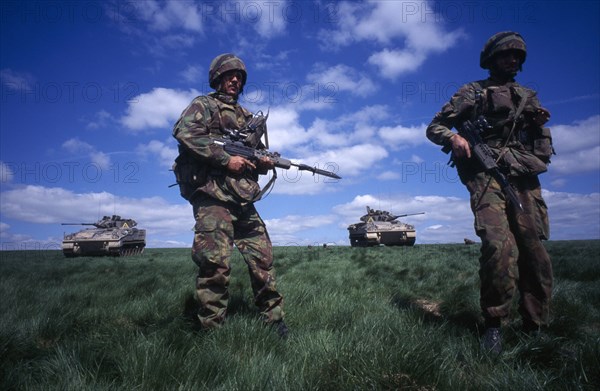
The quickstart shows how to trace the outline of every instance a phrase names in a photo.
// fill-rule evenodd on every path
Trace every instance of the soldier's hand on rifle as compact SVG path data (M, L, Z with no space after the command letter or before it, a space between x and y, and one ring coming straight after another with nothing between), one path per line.
M458 158L462 158L464 157L471 158L471 150L468 142L463 137L458 134L454 134L450 139L453 154Z
M252 169L256 169L256 166L249 160L243 157L239 156L231 156L227 166L228 170L236 174L240 174L244 172L248 168Z
M265 170L269 170L274 168L275 167L274 162L270 159L266 157L262 157L257 163L260 169Z

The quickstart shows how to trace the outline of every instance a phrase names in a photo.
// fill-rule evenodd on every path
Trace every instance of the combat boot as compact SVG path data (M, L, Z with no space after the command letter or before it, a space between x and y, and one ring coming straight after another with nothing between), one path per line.
M523 333L534 336L540 333L540 326L532 320L524 319L523 322L522 327L521 329Z
M496 355L498 355L502 352L501 337L501 332L500 328L494 327L486 328L486 329L481 339L481 347L482 351Z

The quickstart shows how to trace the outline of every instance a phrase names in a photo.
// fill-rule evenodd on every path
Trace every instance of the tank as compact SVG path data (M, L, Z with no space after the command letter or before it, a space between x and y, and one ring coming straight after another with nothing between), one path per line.
M67 257L84 256L127 256L141 254L145 247L145 241L146 233L145 229L136 229L137 223L134 219L124 219L117 215L113 215L112 217L106 216L94 223L62 223L62 225L75 225L92 226L95 228L87 228L71 234L64 234L62 245L63 254Z
M362 247L383 245L390 246L414 246L416 239L416 232L414 226L397 220L397 218L415 215L424 214L424 212L400 215L393 215L386 211L374 210L367 206L367 213L360 218L361 222L352 224L348 226L350 243L352 247Z

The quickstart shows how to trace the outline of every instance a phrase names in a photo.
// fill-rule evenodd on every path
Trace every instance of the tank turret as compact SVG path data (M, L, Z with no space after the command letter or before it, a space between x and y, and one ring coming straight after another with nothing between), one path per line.
M375 210L367 206L367 213L360 217L361 222L352 224L348 227L351 246L355 247L357 246L361 247L382 245L391 246L413 246L416 240L416 232L414 226L409 224L403 223L397 219L403 217L422 214L425 212L414 213L410 214L394 215L387 211Z
M137 222L132 219L124 219L117 215L110 216L105 216L101 219L93 223L62 223L62 225L72 225L93 226L96 228L87 228L71 234L64 234L62 245L63 254L68 257L83 256L100 256L104 255L121 256L125 256L141 254L145 246L146 230L136 228Z

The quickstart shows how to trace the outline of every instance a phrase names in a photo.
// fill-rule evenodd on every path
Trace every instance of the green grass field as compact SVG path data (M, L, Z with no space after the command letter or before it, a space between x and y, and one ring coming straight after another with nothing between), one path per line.
M531 339L519 333L520 321L515 309L512 319L503 327L505 351L498 359L480 353L478 332L481 325L478 304L478 245L418 245L412 248L290 247L274 248L279 289L285 297L286 320L291 330L290 338L281 341L274 332L260 323L254 306L246 268L239 254L234 258L228 323L218 331L199 332L191 320L195 268L188 249L147 249L143 255L126 258L64 258L59 251L0 251L0 390L430 390L600 390L600 241L559 241L546 243L554 263L555 281L552 322L545 339Z

